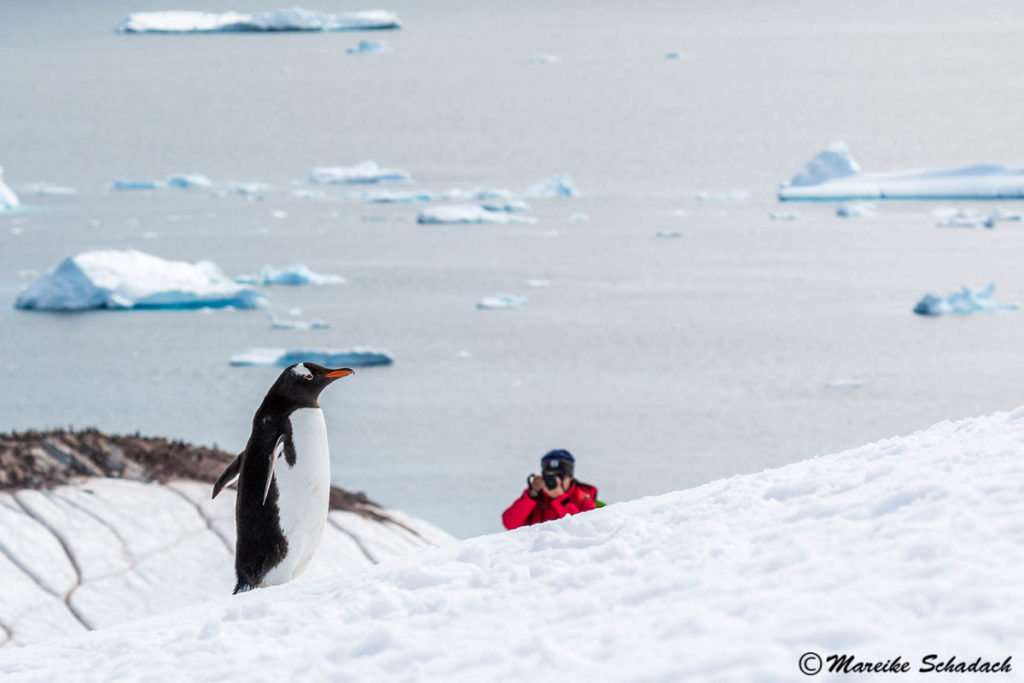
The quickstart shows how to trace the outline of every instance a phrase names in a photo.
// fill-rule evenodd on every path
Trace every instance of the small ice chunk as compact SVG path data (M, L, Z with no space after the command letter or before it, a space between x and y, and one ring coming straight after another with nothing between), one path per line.
M699 192L695 194L695 198L700 201L716 201L720 202L743 201L749 198L749 192L742 189L735 188L722 192Z
M362 54L383 53L392 52L391 47L386 41L368 40L361 40L356 47L350 47L345 51L349 54Z
M118 179L113 182L112 188L116 190L152 190L167 188L167 182L156 180L140 180Z
M531 224L536 222L535 218L514 213L489 211L479 205L442 205L428 207L422 210L417 217L417 224Z
M305 199L325 199L328 197L327 193L319 189L299 188L294 188L290 193L293 197Z
M682 238L682 232L678 231L672 231L660 230L655 233L655 237L664 239L667 238L671 239L674 238Z
M955 227L968 228L977 228L986 227L991 228L995 226L995 221L990 219L990 217L975 209L958 209L947 215L937 222L937 227L946 228Z
M504 294L496 294L485 298L477 302L476 308L481 309L516 309L525 307L527 304L527 298Z
M265 183L257 181L230 181L228 193L233 194L246 196L261 195L266 193L270 190L270 186Z
M979 312L991 312L1005 310L1017 310L1021 307L1020 303L1007 303L997 302L992 299L994 288L994 282L984 287L975 289L965 285L958 291L947 297L943 297L932 293L927 294L914 306L913 313L925 316L936 316L950 314L967 314Z
M445 201L465 200L476 201L512 199L513 193L507 189L493 188L474 188L467 190L459 188L453 188L441 194L439 198Z
M501 212L520 213L528 211L529 207L523 200L508 199L502 201L494 200L483 203L481 207L488 211L497 212Z
M345 282L345 278L338 275L316 273L304 264L298 263L282 269L275 269L269 266L264 267L259 276L245 275L236 278L236 282L243 284L282 285L317 285L340 284Z
M799 214L787 212L771 212L769 215L769 219L777 221L794 221L799 220L800 217Z
M271 328L276 329L301 330L327 329L329 326L328 322L317 320L309 321L278 319L272 313L269 317Z
M540 279L533 279L527 281L527 286L531 288L546 288L550 286L550 282L548 280Z
M286 211L280 210L274 210L271 214L273 218L282 219L287 218L288 215Z
M569 221L573 223L582 223L589 222L590 220L589 216L584 213L574 213L569 216Z
M876 213L875 205L865 202L849 202L838 206L836 212L837 216L846 218L855 217L874 217Z
M199 174L177 174L171 176L168 181L169 187L182 188L208 188L212 186L212 181L206 176Z
M682 59L688 56L685 52L676 50L665 53L666 59L670 59L675 60Z
M54 196L68 196L77 194L77 190L72 187L56 185L46 182L34 182L23 185L21 189L26 193L39 195ZM0 195L2 195L2 190L0 190ZM0 199L0 203L2 203L3 199Z
M410 175L406 170L381 168L373 161L367 161L351 166L319 167L312 169L310 176L310 182L321 184L365 184L412 180Z
M569 174L565 172L561 172L552 176L529 187L526 192L528 197L538 198L571 197L578 196L579 192Z
M389 11L375 10L334 14L311 11L295 7L255 13L226 12L218 13L195 11L153 11L132 13L113 29L119 33L191 33L224 32L308 31L329 31L383 29L399 29L402 25L397 15Z
M143 308L184 309L224 307L253 308L263 305L264 296L231 280L212 262L189 263L162 259L136 250L103 250L86 252L65 259L23 289L16 298L15 308L32 310L71 311L102 308L115 309Z
M389 365L393 363L393 359L387 351L365 347L356 347L346 350L290 350L270 348L252 348L231 357L229 362L231 366L252 367L265 366L285 367L302 362L312 362L328 367Z
M562 61L560 57L553 55L538 55L529 58L527 62L534 64L556 64Z
M348 196L353 199L370 203L403 203L428 202L433 199L433 195L428 191L423 190L419 191L407 191L373 190L375 191L357 192L348 193Z

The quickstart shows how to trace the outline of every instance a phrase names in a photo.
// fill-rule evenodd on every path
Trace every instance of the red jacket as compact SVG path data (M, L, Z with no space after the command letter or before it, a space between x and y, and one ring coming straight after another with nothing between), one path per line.
M597 496L597 489L590 485L575 481L571 488L564 494L552 500L543 490L536 499L529 496L529 488L525 489L521 496L502 514L502 521L507 530L557 519L573 514L594 509Z

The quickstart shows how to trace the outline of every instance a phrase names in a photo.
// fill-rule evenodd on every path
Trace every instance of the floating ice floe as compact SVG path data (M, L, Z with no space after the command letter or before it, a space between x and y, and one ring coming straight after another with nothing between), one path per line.
M664 239L667 238L682 238L682 232L678 231L670 231L660 230L655 233L655 237Z
M275 269L269 266L264 267L259 275L244 275L235 279L239 284L281 285L317 285L340 284L345 282L345 277L329 274L320 274L313 271L304 264L299 263L282 269Z
M177 174L171 176L168 181L169 187L182 188L195 188L193 187L207 188L212 186L212 181L204 175L198 174Z
M569 221L573 223L583 223L591 221L588 215L584 213L574 213L569 216Z
M836 208L836 216L847 218L852 217L872 217L876 215L876 209L873 204L864 202L851 202L842 204Z
M1016 302L1010 303L995 302L992 298L995 283L991 283L982 288L973 289L965 285L958 291L947 297L943 297L932 293L927 294L914 307L913 312L920 315L929 316L936 316L950 314L967 314L979 312L989 312L1020 309L1021 304Z
M165 181L155 180L141 180L117 179L112 184L113 189L118 190L149 190L162 189L169 186Z
M23 289L17 296L15 307L21 309L59 311L144 308L175 309L214 308L225 307L254 308L264 304L263 295L230 279L212 262L191 263L167 260L135 250L99 250L86 252L67 258Z
M529 187L526 192L528 197L539 198L568 197L578 196L579 192L569 174L565 172L561 172Z
M350 47L345 51L349 54L362 54L385 53L392 51L390 45L385 41L365 40L361 40L356 47Z
M417 223L422 224L532 224L536 222L536 218L502 211L491 211L481 206L473 205L441 205L424 208L417 217Z
M253 348L230 357L230 365L251 367L260 366L287 367L299 362L313 362L327 367L388 365L393 363L393 359L387 351L363 347L355 347L348 350L291 350L268 348Z
M58 185L46 182L33 182L21 186L21 191L29 194L53 196L68 196L77 194L77 190L72 187Z
M329 31L402 28L398 15L388 11L376 10L334 14L317 12L298 8L292 8L253 13L228 12L218 13L195 11L154 11L133 13L115 27L115 33L194 33L227 32L311 31Z
M270 186L266 183L258 181L231 181L226 194L230 194L248 196L252 196L265 194L270 191ZM222 192L217 194L225 194Z
M695 198L700 201L716 201L720 202L743 201L749 199L749 192L742 189L735 188L722 192L699 192L695 194Z
M20 204L18 197L3 181L3 168L0 166L0 213L17 208Z
M550 286L550 281L542 279L533 279L527 281L527 286L531 288L546 288Z
M367 161L353 166L317 167L312 170L310 176L310 182L321 184L366 184L401 181L411 181L411 176L406 170L381 168L373 161Z
M347 194L352 199L363 201L369 203L405 203L428 202L432 200L433 196L431 192L425 190L417 191L406 191L374 190L376 191L354 192Z
M510 199L513 197L513 193L507 189L493 188L474 188L467 190L459 188L453 188L441 194L439 198L444 201L465 200L480 201Z
M788 182L779 187L778 196L781 200L907 199L979 199L1024 198L1024 168L1000 164L983 164L947 169L917 169L865 174L852 157L846 143L836 142L820 153Z
M482 204L482 208L488 211L497 212L522 213L529 210L529 205L525 202L521 200L509 199L499 201L489 201Z
M932 211L932 215L938 218L937 227L994 228L998 222L1021 221L1022 215L1002 209L998 209L991 213L987 213L971 208L959 208L939 207Z
M677 51L670 51L664 56L668 59L682 59L688 56L685 52L675 50Z
M280 319L270 313L269 318L271 328L276 329L301 330L326 329L330 327L326 321L316 320L308 321L289 319Z
M526 298L512 295L500 294L485 297L485 298L477 302L476 308L492 310L495 309L516 309L525 307L528 302Z
M326 192L317 189L301 188L295 188L290 191L291 196L303 199L326 199L328 196Z

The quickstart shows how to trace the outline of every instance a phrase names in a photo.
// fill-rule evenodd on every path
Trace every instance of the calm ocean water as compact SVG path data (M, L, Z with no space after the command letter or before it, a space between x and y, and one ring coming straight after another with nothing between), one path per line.
M362 369L324 394L337 482L465 535L491 532L543 452L561 446L577 453L579 477L598 486L607 501L628 500L829 453L950 419L1020 406L1024 313L922 320L909 312L923 293L994 281L998 300L1024 301L1024 224L1004 223L994 230L941 230L925 203L881 204L876 219L839 219L832 204L776 204L774 190L830 141L845 140L865 170L949 166L985 161L1024 163L1023 13L1017 2L497 2L388 3L406 22L402 31L374 33L164 36L116 36L111 28L130 11L169 8L159 2L53 2L6 0L0 4L0 163L12 188L40 180L78 188L75 197L21 195L27 210L0 218L0 430L69 425L156 434L240 450L253 412L278 370L229 368L228 356L249 347L383 347L397 358L393 367ZM272 331L263 312L30 314L9 307L31 274L84 249L133 247L173 259L211 259L233 275L296 262L349 279L338 287L271 289L273 308L331 322L329 331ZM419 188L498 187L517 191L558 171L569 171L585 197L531 201L536 226L416 226L417 206L364 205L346 198L347 187L328 187L326 199L299 199L288 191L316 165L352 165L365 159L411 171ZM261 201L212 196L208 191L113 192L114 178L164 178L175 172L203 172L222 187L232 180L268 182L274 189ZM518 311L478 311L474 302L498 291L530 298ZM346 55L361 37L388 40L392 54ZM227 2L189 5L194 9L252 11L277 7ZM743 201L700 202L696 192L748 191ZM326 11L366 9L311 1L303 6ZM771 221L777 210L801 214L796 222ZM859 388L829 388L837 378L863 382ZM556 55L560 63L530 63L537 55Z

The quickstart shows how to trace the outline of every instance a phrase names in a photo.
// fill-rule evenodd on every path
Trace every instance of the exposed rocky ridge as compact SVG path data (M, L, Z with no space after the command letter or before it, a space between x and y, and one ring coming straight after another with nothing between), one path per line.
M0 433L0 492L26 488L39 489L74 483L88 477L105 477L164 483L177 479L195 480L212 484L236 455L215 447L195 446L179 440L133 435L108 435L94 428L74 431L61 429L52 430ZM349 511L375 521L404 525L363 494L331 486L330 509Z

